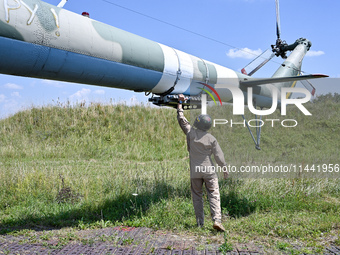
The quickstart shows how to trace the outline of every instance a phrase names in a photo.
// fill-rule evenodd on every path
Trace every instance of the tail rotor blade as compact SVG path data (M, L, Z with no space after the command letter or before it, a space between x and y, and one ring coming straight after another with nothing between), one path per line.
M256 72L274 57L275 55L272 51L271 49L268 49L260 55L251 62L245 67L241 70L242 73L246 75L251 76Z
M302 80L300 81L303 85L312 95L313 96L315 96L316 89L315 88L309 80Z

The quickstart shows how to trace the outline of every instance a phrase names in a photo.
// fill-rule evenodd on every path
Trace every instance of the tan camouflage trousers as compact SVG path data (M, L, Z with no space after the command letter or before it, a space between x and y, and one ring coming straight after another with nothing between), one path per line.
M210 207L210 211L212 219L215 223L215 221L221 222L221 215L220 196L219 187L217 178L208 178L191 178L191 191L196 218L198 226L204 225L204 221L203 198L203 184L204 182L207 191Z

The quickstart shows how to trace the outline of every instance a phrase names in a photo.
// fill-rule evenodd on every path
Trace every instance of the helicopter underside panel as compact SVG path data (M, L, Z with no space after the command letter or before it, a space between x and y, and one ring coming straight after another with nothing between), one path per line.
M56 80L118 88L140 91L150 90L158 83L162 76L161 72L133 66L103 59L39 45L2 37L0 37L0 72L4 74Z

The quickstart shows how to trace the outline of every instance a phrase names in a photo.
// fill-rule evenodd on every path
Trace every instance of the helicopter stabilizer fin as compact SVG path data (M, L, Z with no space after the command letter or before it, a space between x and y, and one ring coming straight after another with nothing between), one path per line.
M265 78L264 79L254 78L244 78L244 79L240 81L240 85L244 86L249 87L260 85L270 84L275 83L289 82L305 80L320 78L324 78L329 77L328 75L320 74L313 74L309 75L305 75L288 77Z

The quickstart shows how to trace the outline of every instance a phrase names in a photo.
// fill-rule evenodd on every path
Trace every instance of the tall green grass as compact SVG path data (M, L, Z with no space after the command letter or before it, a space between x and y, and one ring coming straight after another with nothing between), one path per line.
M191 200L188 157L184 135L178 125L175 110L166 108L154 108L146 106L105 105L95 104L89 106L67 104L29 109L0 121L0 231L4 233L18 229L56 227L91 228L111 226L122 224L196 233L209 236L216 234L208 223L204 229L197 229ZM274 246L278 240L298 240L312 246L325 241L324 236L339 235L340 179L330 178L304 178L300 176L293 178L251 178L241 179L232 174L228 180L220 179L221 200L224 224L232 241L246 241L255 237ZM221 126L211 129L223 148L228 163L237 165L267 163L275 164L284 163L308 164L339 163L340 131L340 104L331 100L326 100L306 106L313 115L308 118L292 107L287 118L295 118L299 123L297 127L289 129L280 127L274 128L264 126L262 132L262 151L255 150L247 130L241 126L232 128ZM208 111L213 117L231 119L231 107L218 107ZM209 206L205 203L205 214L209 223ZM278 112L270 118L284 119Z

